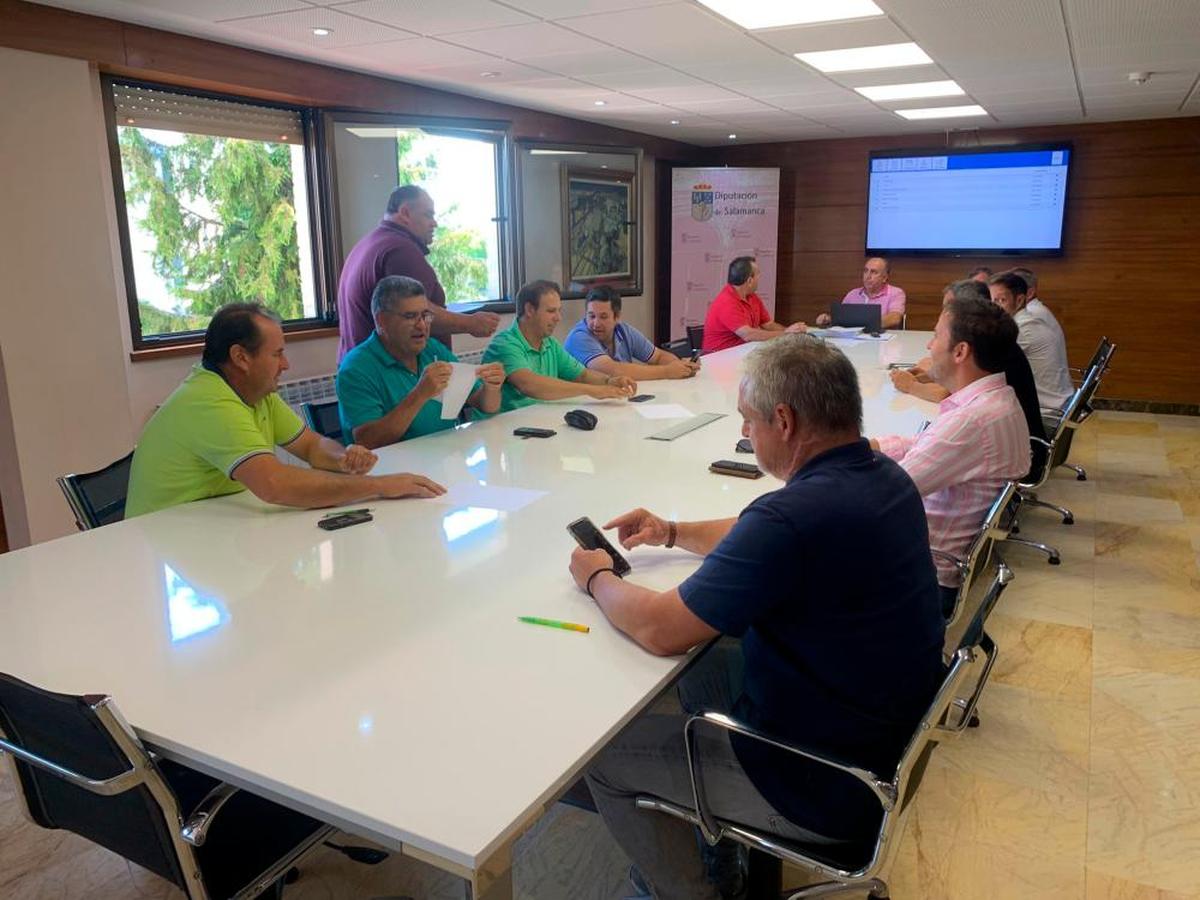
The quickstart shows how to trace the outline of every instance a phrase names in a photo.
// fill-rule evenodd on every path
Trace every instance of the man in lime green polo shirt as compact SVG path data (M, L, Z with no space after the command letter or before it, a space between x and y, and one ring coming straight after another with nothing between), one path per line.
M501 410L505 411L528 405L541 400L557 400L583 395L599 399L624 399L636 394L637 385L631 378L619 375L610 376L586 368L573 358L552 335L562 316L561 292L557 284L547 280L537 280L522 286L516 297L517 319L509 329L496 334L483 355L483 363L500 362L507 376L502 391Z
M457 357L430 334L433 317L422 282L405 276L388 276L378 281L370 301L375 331L343 358L338 371L336 384L343 435L370 449L454 427L457 420L442 418L442 404L434 400L447 388ZM483 413L495 413L499 409L504 370L497 362L475 368L476 381L466 401L470 407Z
M288 368L282 329L275 314L258 303L234 303L219 309L207 329L202 360L148 421L133 457L125 517L132 517L190 501L249 490L265 502L307 508L338 505L376 498L429 497L445 493L443 488L425 477L406 473L382 476L368 476L377 456L362 446L345 447L310 431L277 395L278 379ZM274 447L281 446L313 468L285 465L274 456Z

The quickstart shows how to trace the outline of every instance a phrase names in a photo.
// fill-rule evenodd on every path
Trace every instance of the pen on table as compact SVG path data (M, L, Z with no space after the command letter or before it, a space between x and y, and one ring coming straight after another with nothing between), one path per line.
M373 508L359 508L361 509L341 510L333 511L322 516L321 518L329 518L334 516L358 514L363 513L373 512Z
M590 627L585 625L549 619L530 616L519 616L518 620L525 623L585 633L590 633Z

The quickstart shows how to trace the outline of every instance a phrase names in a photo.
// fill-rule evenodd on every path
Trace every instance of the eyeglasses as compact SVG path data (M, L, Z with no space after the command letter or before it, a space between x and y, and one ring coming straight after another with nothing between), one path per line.
M391 313L402 320L406 325L414 325L419 320L425 323L431 322L434 318L434 313L427 311L415 312Z

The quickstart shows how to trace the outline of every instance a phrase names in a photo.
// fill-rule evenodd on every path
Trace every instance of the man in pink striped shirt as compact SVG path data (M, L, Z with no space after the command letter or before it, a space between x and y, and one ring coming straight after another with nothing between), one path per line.
M862 276L862 287L851 289L840 302L852 304L872 303L881 306L881 326L886 329L898 327L902 324L906 307L906 294L904 290L890 283L890 263L886 258L875 257L865 260ZM820 328L830 324L831 318L826 312L817 317L816 323Z
M1021 406L1004 376L1004 364L1017 341L1017 326L1000 308L981 300L956 298L944 307L929 345L932 378L951 394L940 403L938 417L929 427L914 437L887 436L871 443L900 464L914 481L925 503L931 548L962 558L981 525L983 518L1004 483L1024 476L1030 468L1029 432ZM951 562L935 556L945 612L951 611L960 576Z

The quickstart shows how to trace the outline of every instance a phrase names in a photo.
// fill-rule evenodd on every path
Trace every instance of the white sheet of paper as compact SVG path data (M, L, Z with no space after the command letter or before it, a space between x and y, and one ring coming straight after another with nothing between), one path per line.
M447 494L426 501L447 505L491 509L509 512L518 510L546 495L546 491L501 486L483 485L473 481L466 481L448 485Z
M642 417L653 420L662 419L690 418L693 414L685 407L679 404L671 403L663 403L659 404L642 404L637 406L637 411Z
M441 395L442 405L442 419L456 419L461 411L475 381L475 366L462 363L450 363L453 369L449 383Z

